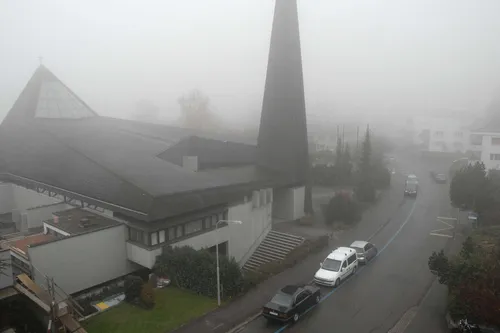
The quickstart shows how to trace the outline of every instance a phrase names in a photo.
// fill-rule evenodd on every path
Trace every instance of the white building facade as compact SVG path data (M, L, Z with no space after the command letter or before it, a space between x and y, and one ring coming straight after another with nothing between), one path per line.
M500 170L500 132L473 132L471 136L471 144L474 148L477 156L485 166L486 170Z

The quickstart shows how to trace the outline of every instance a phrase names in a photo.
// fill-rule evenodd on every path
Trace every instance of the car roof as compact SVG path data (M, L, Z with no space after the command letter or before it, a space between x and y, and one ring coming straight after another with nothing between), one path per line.
M365 241L361 241L357 240L358 241L355 241L349 246L352 247L364 248L365 245L369 243Z
M339 247L330 253L327 258L341 261L342 260L346 258L349 254L355 253L357 252L353 249L349 247Z
M286 294L287 294L292 296L298 292L301 287L297 285L287 285L281 289L280 292Z

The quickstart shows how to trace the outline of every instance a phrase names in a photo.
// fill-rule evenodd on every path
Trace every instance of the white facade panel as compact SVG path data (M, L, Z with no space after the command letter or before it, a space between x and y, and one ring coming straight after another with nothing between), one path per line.
M126 229L123 225L72 237L63 238L59 240L40 245L29 247L28 252L31 263L35 268L35 282L42 284L46 283L43 275L53 277L55 282L67 293L71 294L123 276L134 271L137 267L127 259L126 240Z
M286 221L296 220L302 218L304 214L305 187L301 187L289 188L280 189L275 191L274 197L273 210L273 216Z
M500 169L500 133L488 133L483 135L482 139L481 152L481 160L484 164L487 171L488 170L495 169L496 170Z
M157 256L161 255L162 251L162 248L158 248L153 250L149 250L129 242L127 242L126 245L127 258L133 262L150 269L154 266Z

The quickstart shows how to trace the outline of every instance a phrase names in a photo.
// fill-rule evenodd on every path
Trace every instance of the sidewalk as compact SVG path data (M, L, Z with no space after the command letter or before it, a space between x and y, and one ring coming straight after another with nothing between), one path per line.
M287 284L294 284L309 283L313 277L313 273L318 269L319 265L334 246L348 245L357 238L364 239L379 231L399 209L402 197L400 191L394 189L398 186L394 186L384 192L378 203L365 212L361 221L354 227L339 234L337 238L331 241L329 247L320 253L312 254L303 261L295 266L268 279L241 297L218 309L176 330L175 333L197 333L202 332L225 333L249 318L259 313L263 305L281 288Z
M445 333L449 332L445 318L447 309L447 301L448 291L447 286L440 284L436 276L430 288L418 306L418 311L413 319L404 332L405 333L418 333L422 332L435 333ZM448 243L444 250L447 255L455 255L459 253L462 247L462 243L466 239L468 230L464 230L466 234L459 232L456 233L455 238Z

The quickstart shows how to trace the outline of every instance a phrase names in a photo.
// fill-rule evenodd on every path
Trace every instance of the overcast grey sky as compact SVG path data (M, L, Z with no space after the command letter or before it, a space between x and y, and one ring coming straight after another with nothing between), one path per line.
M38 57L43 56L45 65L101 115L129 117L139 99L148 99L160 106L168 119L178 116L177 96L193 88L199 88L209 96L216 111L228 119L258 118L263 91L274 4L273 0L112 0L0 0L0 119L6 114L38 64ZM375 0L371 1L323 0L299 0L299 10L307 107L309 114L374 113L425 111L435 108L449 108L477 110L492 98L500 96L500 0Z

